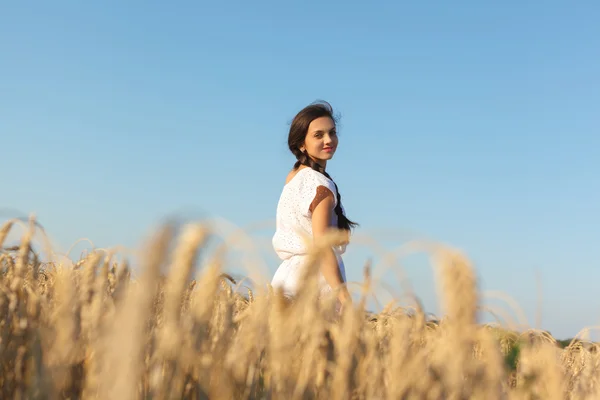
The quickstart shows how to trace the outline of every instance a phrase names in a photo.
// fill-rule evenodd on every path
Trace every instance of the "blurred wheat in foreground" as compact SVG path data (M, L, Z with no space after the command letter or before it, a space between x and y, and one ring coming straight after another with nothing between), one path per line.
M467 258L448 248L435 249L434 254L446 317L440 322L428 320L421 309L414 312L388 307L377 315L365 311L364 297L370 289L369 268L365 269L362 299L337 316L332 300L316 298L316 273L320 250L329 243L314 248L303 294L292 302L270 290L239 293L217 259L193 276L193 267L208 235L202 226L190 225L176 240L169 226L159 231L146 246L139 279L132 279L127 264L115 265L108 253L94 250L73 267L42 262L32 250L33 223L17 248L7 249L2 246L14 223L8 222L0 229L0 320L1 399L244 399L564 399L600 398L598 379L599 356L594 346L578 342L561 349L551 337L533 331L526 335L480 324L476 320L479 303L476 278Z

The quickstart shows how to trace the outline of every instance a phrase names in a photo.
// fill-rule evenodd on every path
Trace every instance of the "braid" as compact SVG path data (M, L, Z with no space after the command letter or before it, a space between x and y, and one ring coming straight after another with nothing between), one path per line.
M309 157L306 151L302 152L298 150L298 151L293 153L296 155L298 161L294 165L294 169L297 169L300 165L304 165L322 174L332 181L336 189L337 195L337 203L334 209L337 216L337 224L339 229L349 230L353 227L357 226L358 224L354 222L349 220L344 214L342 209L341 196L337 185L330 175L326 172L322 166L313 160Z

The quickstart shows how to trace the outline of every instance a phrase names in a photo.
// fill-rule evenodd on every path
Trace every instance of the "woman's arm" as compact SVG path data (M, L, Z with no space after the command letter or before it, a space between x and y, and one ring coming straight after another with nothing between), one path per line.
M322 239L331 227L330 223L335 204L333 194L329 189L323 187L319 187L315 199L311 205L312 213L312 225L313 237L316 242ZM339 268L337 259L332 249L328 248L325 252L321 261L321 270L327 283L328 283L334 291L344 284L342 276ZM345 285L341 287L338 298L343 304L351 298Z

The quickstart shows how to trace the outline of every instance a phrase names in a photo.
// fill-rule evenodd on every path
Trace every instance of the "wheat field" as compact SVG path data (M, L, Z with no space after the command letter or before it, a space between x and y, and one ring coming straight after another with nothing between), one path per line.
M169 224L158 229L143 248L139 275L134 278L126 261L118 263L113 260L113 253L96 248L71 265L41 260L31 244L37 227L32 219L28 225L16 220L6 222L0 230L0 323L1 399L421 399L600 399L598 380L599 355L594 344L578 340L563 348L550 335L532 330L521 333L477 321L481 301L475 273L467 257L452 248L439 246L430 249L441 291L444 318L434 321L422 310L388 306L378 313L369 313L364 306L372 287L370 269L367 264L357 301L338 314L332 299L317 297L316 284L319 254L339 237L334 233L312 249L302 294L292 301L267 286L242 291L216 255L205 267L195 272L196 260L204 248L209 232L202 224L190 224L177 235ZM10 231L23 227L19 245L8 249L3 245Z

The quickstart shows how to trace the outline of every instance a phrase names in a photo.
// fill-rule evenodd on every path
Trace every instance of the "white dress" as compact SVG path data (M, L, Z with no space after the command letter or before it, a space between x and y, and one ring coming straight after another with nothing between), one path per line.
M322 174L310 168L304 168L299 170L293 178L284 186L278 203L276 215L276 231L272 239L274 249L279 258L283 260L274 275L271 284L274 288L278 287L282 288L285 295L291 297L296 295L301 285L300 279L307 256L307 249L300 232L312 238L312 227L310 206L314 199L319 186L323 186L329 189L334 195L335 202L333 206L337 205L337 193L334 183ZM338 260L338 265L344 282L346 282L346 276L344 264L341 255L346 251L346 246L342 245L332 248ZM321 273L319 283L322 294L329 292L331 288ZM331 223L332 226L337 226L337 215L333 211Z

